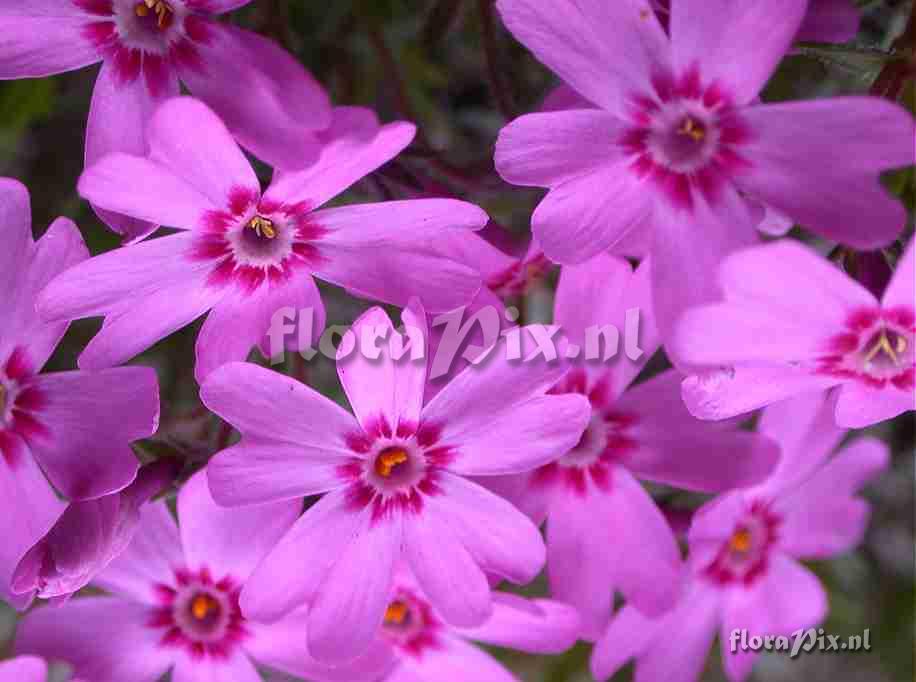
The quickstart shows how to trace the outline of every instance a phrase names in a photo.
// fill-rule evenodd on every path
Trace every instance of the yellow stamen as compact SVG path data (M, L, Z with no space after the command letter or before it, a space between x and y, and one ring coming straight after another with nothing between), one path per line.
M749 530L742 528L734 532L729 541L729 546L734 552L745 553L751 548L752 540L752 536Z
M194 597L191 603L191 613L196 620L204 620L215 611L218 609L218 604L214 598L209 595L201 594Z
M262 236L271 239L275 238L276 232L272 221L266 218L259 216L254 216L248 224L248 227L254 230L258 236Z
M691 117L687 116L683 121L678 131L679 134L691 136L690 137L695 141L699 142L704 140L706 135L705 127L696 121Z
M149 15L150 11L154 12L157 18L157 26L162 31L172 24L173 11L169 4L163 0L143 0L135 5L135 13L140 17L145 17Z
M389 477L395 468L408 460L408 455L406 451L400 448L393 447L385 450L377 457L374 467L377 474L383 477Z
M394 601L387 607L384 618L384 622L388 624L403 625L409 614L409 608L404 602L398 601Z
M906 340L903 336L897 336L896 343L896 348L892 346L887 336L886 331L882 331L878 341L867 354L864 359L866 365L871 364L872 360L880 353L885 353L892 361L895 365L899 365L899 355L906 351L908 344Z

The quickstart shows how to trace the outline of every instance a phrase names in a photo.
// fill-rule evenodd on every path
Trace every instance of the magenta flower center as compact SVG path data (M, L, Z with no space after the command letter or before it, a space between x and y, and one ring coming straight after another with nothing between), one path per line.
M370 427L363 431L343 435L345 442L354 454L354 459L338 468L338 474L348 485L347 493L350 504L355 510L371 506L374 520L378 520L392 513L418 513L422 511L424 497L440 494L440 489L436 482L440 471L455 457L450 447L439 442L441 429L431 426L400 423L395 430L384 418L380 418Z
M721 584L737 583L750 584L765 572L770 552L777 539L777 532L781 522L765 503L755 502L749 508L744 516L736 525L707 570L707 575Z
M165 630L159 644L164 647L177 647L186 649L195 658L209 657L219 659L229 658L235 649L248 635L238 602L240 588L234 580L228 577L216 582L212 579L208 570L204 568L196 573L176 571L176 587L156 584L155 589L161 603L149 622L149 627Z
M227 199L227 209L207 213L203 218L199 236L190 255L193 260L213 262L213 268L207 282L214 286L238 285L245 293L251 293L265 283L278 284L286 282L301 268L311 272L323 259L315 242L327 232L312 220L310 208L304 204L289 205L272 203L260 197L258 192L245 188L234 188Z
M710 203L715 203L722 187L747 163L739 156L739 150L749 137L747 130L730 100L716 84L703 84L696 69L687 72L679 79L658 75L653 80L653 92L631 97L631 126L622 136L620 143L632 159L630 169L641 178L653 181L673 205L683 208L691 208L697 195L701 195Z
M18 346L4 364L0 365L0 456L12 467L16 464L16 457L21 450L17 445L18 438L28 443L48 436L48 430L41 417L41 413L47 402L46 395L32 383L33 371L25 350Z
M916 317L913 310L905 307L891 309L858 310L847 318L845 331L830 338L827 344L830 353L819 358L817 372L859 381L875 388L883 388L889 385L902 390L912 390L914 386L914 366L916 362Z
M382 637L403 654L419 657L424 650L437 646L437 633L441 625L434 615L428 602L406 589L399 589L386 610L381 630Z

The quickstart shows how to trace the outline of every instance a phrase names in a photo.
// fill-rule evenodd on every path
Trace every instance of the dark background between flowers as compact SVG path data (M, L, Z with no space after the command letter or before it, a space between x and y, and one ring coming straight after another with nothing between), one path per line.
M452 194L480 204L521 242L526 237L529 217L541 191L510 187L501 181L492 167L492 148L498 129L510 118L533 109L553 84L552 76L503 30L489 0L257 0L227 18L281 42L328 88L335 103L374 107L384 121L407 119L419 124L417 139L405 153L357 185L337 202L399 198L416 189ZM854 553L812 566L829 588L831 611L825 629L844 636L870 628L873 650L866 654L810 654L793 661L782 655L765 656L752 678L761 682L822 681L886 682L913 679L914 605L914 420L911 413L868 430L893 447L892 470L867 489L875 511L865 543ZM97 66L54 78L0 83L0 175L21 179L31 190L36 238L58 214L77 220L93 254L118 247L118 237L104 227L74 190L81 169L85 122ZM769 101L898 90L905 106L915 112L912 0L859 0L864 19L856 42L842 46L804 45L782 65L763 95ZM210 454L233 437L225 426L200 406L193 377L193 345L199 322L159 343L133 362L157 367L162 389L163 415L158 435L136 446L139 458L178 457L184 462L184 477L202 466ZM495 652L527 682L587 681L588 646L580 645L563 656L541 657ZM275 369L298 374L327 395L344 401L331 361L318 357L307 365L295 359ZM98 320L74 323L49 365L50 370L72 369L77 355L99 327ZM527 322L549 320L555 275L515 302ZM348 324L368 305L322 284L330 324ZM913 169L887 177L888 188L903 199L910 212L910 236L916 191ZM663 504L694 508L703 498L659 488L653 491ZM0 605L0 658L7 654L16 616ZM724 680L714 651L703 681ZM666 365L660 356L646 370L650 375ZM262 182L269 181L270 170L259 165ZM540 580L525 592L544 592ZM885 252L892 263L900 248ZM816 244L826 254L835 245ZM900 38L910 26L909 41ZM617 678L629 680L627 669Z

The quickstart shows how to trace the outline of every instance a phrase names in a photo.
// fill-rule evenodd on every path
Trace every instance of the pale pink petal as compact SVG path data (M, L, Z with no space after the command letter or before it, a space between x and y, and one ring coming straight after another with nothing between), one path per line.
M312 658L307 646L308 610L303 608L274 623L263 624L248 620L246 626L252 637L244 642L244 649L257 663L317 682L352 682L356 680L380 680L386 672L396 665L396 659L390 645L380 638L370 645L368 653L352 662L339 666L330 666L320 663Z
M814 472L820 468L846 435L846 430L835 424L835 391L813 391L774 403L763 411L757 425L758 432L778 442L782 454L777 467L762 485L756 488L774 497L779 496L786 490L804 481Z
M462 627L471 627L481 625L492 613L490 586L480 567L451 526L452 522L448 510L428 504L419 515L404 516L404 557L422 590L438 613L451 625Z
M617 612L604 634L594 647L590 662L590 670L596 680L600 681L611 677L630 660L643 654L665 630L665 626L671 621L671 617L655 619L648 618L631 605L626 605Z
M228 363L211 374L201 390L201 398L207 407L225 419L245 435L259 437L263 439L324 448L331 453L350 453L345 444L345 436L359 427L351 415L336 404L307 386L287 376L249 363ZM277 415L286 415L284 419L277 420Z
M625 122L602 110L578 110L528 114L515 119L500 131L495 148L495 164L500 175L508 182L518 185L552 187L587 173L593 173L615 162L622 161L626 155L618 140L625 131Z
M882 305L886 308L892 308L898 306L916 307L916 239L911 239L904 254L898 262L891 280L882 298Z
M743 152L751 162L751 167L736 179L738 184L751 195L784 213L805 227L836 241L858 248L871 249L888 244L899 234L905 224L905 209L879 184L878 175L883 170L914 164L914 123L911 115L898 105L879 98L850 97L750 107L746 113L747 123L756 133ZM837 140L844 140L842 157L837 157Z
M760 482L772 472L780 457L780 449L774 441L756 434L699 421L689 413L681 398L681 377L676 371L667 371L625 392L614 404L613 409L627 415L635 415L636 422L628 434L636 443L635 449L623 456L623 464L638 477L686 489L712 492L751 485Z
M411 143L416 131L414 124L403 122L381 125L372 110L359 107L336 107L333 111L333 121L330 127L321 133L322 146L320 156L315 162L304 168L277 175L265 193L265 199L282 202L305 202L313 208L317 208L342 192L356 182L396 156Z
M315 161L321 148L315 134L331 124L331 106L327 95L319 84L294 57L275 43L257 34L227 25L208 22L206 27L209 37L207 43L197 43L204 69L183 68L179 74L192 93L217 112L239 142L256 156L270 165L285 168L300 168Z
M722 299L722 291L716 280L715 274L723 259L737 251L756 243L758 239L745 203L733 189L728 188L714 209L703 203L697 205L692 215L671 212L656 218L651 265L652 297L657 326L673 363L677 366L692 362L689 358L681 356L679 346L670 346L678 321L689 308Z
M79 371L43 374L32 380L32 385L43 396L43 403L38 416L44 430L28 438L33 453L52 482L63 494L72 499L88 499L119 490L132 481L137 471L138 463L129 445L133 441L151 436L158 429L159 411L158 383L154 369L140 367L123 367L94 372Z
M490 618L479 627L458 630L463 636L492 645L534 653L549 654L559 654L570 648L578 638L580 622L576 609L562 602L545 599L526 599L509 593L493 592L493 612Z
M74 600L58 608L46 607L34 610L20 621L14 648L17 653L39 655L49 660L66 661L73 667L76 674L89 680L130 680L134 682L154 682L167 671L175 655L168 649L158 645L162 630L148 627L146 623L153 613L151 607L109 597L88 597Z
M730 682L742 682L746 680L759 656L758 652L739 649L732 651L732 632L752 629L757 632L757 628L752 628L752 624L743 619L747 612L734 608L727 600L722 611L722 621L719 634L720 640L720 652L723 668ZM736 597L741 598L740 590L732 590L732 602Z
M851 41L858 32L860 20L860 11L852 0L810 0L807 12L795 40L805 41L843 43Z
M197 189L162 165L151 160L119 152L115 152L105 156L84 171L79 180L77 188L80 195L97 207L152 223L180 229L191 229L195 227L207 211L215 209L222 205L215 204Z
M210 461L207 468L209 484L218 503L227 506L257 505L282 500L299 500L304 496L321 493L341 486L344 480L339 473L339 467L350 462L355 453L320 445L309 445L264 439L260 437L244 437L240 443L219 452Z
M427 650L420 658L406 657L401 664L413 675L393 678L399 682L436 682L448 680L456 680L480 682L520 682L517 678L486 652L473 645L455 637L443 636L439 647Z
M715 369L688 376L682 383L682 398L690 413L699 419L719 420L742 415L759 408L804 393L827 389L840 383L841 379L814 374L809 369L785 362L781 364L755 365Z
M594 365L596 369L607 370L610 381L610 396L617 396L633 381L658 348L660 344L651 298L651 273L649 260L645 260L635 271L624 259L606 254L601 254L578 266L568 266L562 269L555 300L554 322L563 328L564 337L574 342L588 355L590 335L597 339L597 331L610 324L619 331L618 352L614 358ZM629 356L627 314L636 322L636 345L641 354L635 359ZM600 350L603 358L606 346Z
M7 434L5 441L15 440L15 452L7 444L0 455L0 527L0 535L4 540L0 544L0 598L14 608L25 610L34 596L33 592L17 595L11 594L11 584L15 569L25 553L49 531L65 509L65 504L58 499L54 491L45 479L24 443L15 435Z
M259 562L291 527L301 512L301 501L293 500L236 509L229 509L218 506L211 496L205 472L198 472L182 486L178 499L178 512L183 549L188 568L193 571L207 566L214 575L228 575L241 582L246 580Z
M80 68L100 61L101 55L95 45L82 35L85 27L93 18L80 10L76 3L53 3L48 0L22 0L18 2L6 3L0 12L0 29L4 38L0 45L0 79L38 78Z
M0 679L4 682L45 682L47 671L47 664L39 658L28 656L22 656L20 657L0 662Z
M615 554L611 546L616 540L610 528L614 522L605 493L591 489L583 496L575 495L566 490L558 491L553 495L549 508L547 526L548 565L547 570L552 597L572 605L579 610L582 621L581 637L590 641L598 640L609 623L613 610Z
M170 678L171 682L262 682L262 677L246 654L240 650L235 650L229 658L199 657L192 657L186 654L178 656Z
M698 66L704 79L716 82L740 104L748 103L757 96L789 49L805 15L807 4L806 0L773 0L765 4L750 0L673 0L671 7L670 29L674 68L682 72Z
M261 187L250 164L221 119L201 101L188 97L179 97L170 100L158 108L149 124L147 133L150 148L149 159L181 179L205 197L215 206L224 207L231 192L239 188L258 193ZM147 190L159 191L154 186Z
M106 155L115 152L122 152L140 156L147 155L146 128L157 105L169 97L179 95L178 79L169 72L162 86L153 94L145 79L138 78L128 84L119 82L115 73L116 69L109 60L102 64L93 92L86 132L86 141L84 167L88 169ZM141 239L156 230L156 224L96 208L97 214L107 225L130 241Z
M899 389L891 385L880 389L854 382L850 382L841 388L836 407L837 424L846 428L864 428L893 418L903 413L916 409L916 393L911 389Z
M845 448L824 466L789 494L779 498L775 508L783 520L780 530L780 547L790 555L802 558L827 558L848 551L862 541L869 516L869 504L856 496L860 488L886 470L889 462L889 447L879 440L866 437L857 440Z
M870 292L846 275L836 266L809 249L791 240L781 241L745 250L728 257L719 270L719 278L727 303L703 306L684 314L670 346L687 363L698 365L725 365L737 362L799 361L823 354L825 342L844 328L848 315L858 308L874 308L878 303Z
M381 307L373 307L357 319L350 329L356 336L357 351L337 360L338 375L353 411L366 431L382 417L396 430L399 423L416 425L419 420L426 377L425 354L422 360L413 360L409 351L396 361L392 356L392 339L398 334L386 312ZM420 311L420 315L409 315L408 323L421 338L405 338L404 343L425 343L425 314ZM416 326L420 319L424 325L422 329Z
M395 562L399 559L402 549L402 533L401 518L395 517L373 521L370 514L364 514L356 535L345 546L315 595L309 613L308 647L315 659L327 664L335 664L354 660L368 651L381 624L390 599ZM313 552L326 551L318 545L312 547ZM403 542L409 549L410 537L404 537Z
M24 272L19 272L18 267L12 267L11 272L17 275L16 288L4 310L4 340L0 342L0 359L6 356L5 348L20 344L27 357L33 371L39 371L52 354L69 325L64 321L47 323L35 312L35 300L41 290L58 274L88 258L88 251L77 226L67 218L57 218L30 252L30 259L24 257L23 263L28 262L28 269ZM14 256L18 250L16 244L9 244Z
M160 596L155 589L156 584L173 585L175 578L175 570L184 568L184 558L178 528L165 502L158 502L143 506L140 512L141 518L139 527L127 549L115 559L92 583L97 586L121 596L125 599L155 606L160 604Z
M272 344L282 351L291 345L290 352L308 349L325 328L325 312L319 291L312 277L304 275L285 282L264 286L247 296L228 295L216 304L206 317L196 342L195 378L202 385L210 373L224 364L235 361L245 361L254 347L265 348L269 358ZM310 310L312 315L312 338L299 338L299 313L306 314ZM289 325L293 331L291 339L277 337L277 341L271 341L270 333L278 321Z
M0 287L6 293L0 303L0 311L5 319L10 319L15 322L7 332L6 328L0 346L0 357L5 362L7 356L14 346L22 341L18 337L22 327L28 318L30 299L35 293L21 290L34 249L32 235L30 197L27 188L16 180L0 177L0 228L5 247L0 252Z
M732 610L732 622L739 623L749 630L749 634L787 636L797 630L816 626L823 621L828 609L827 594L816 575L793 559L777 552L771 556L766 574L743 594L739 589L726 603L724 608Z
M649 494L625 469L617 467L611 474L611 492L606 501L607 524L610 540L608 549L613 567L611 575L614 584L630 603L647 615L658 616L672 608L681 592L681 563L680 552L675 538L663 515Z
M428 503L437 509L448 522L450 529L482 570L489 574L500 576L518 584L526 584L535 578L543 567L545 559L544 543L536 526L510 503L473 482L443 471L435 480L443 495L429 498Z
M532 215L532 229L548 258L563 265L579 264L634 237L638 232L647 229L652 210L652 194L626 167L625 163L606 165L592 172L573 177L553 187Z
M522 473L546 464L572 449L579 441L590 419L591 408L587 398L577 394L538 396L524 402L513 404L490 416L487 420L474 425L460 423L455 419L444 422L443 437L444 441L455 448L456 459L448 465L448 470L465 475L484 476ZM478 368L470 367L465 372L478 373Z
M344 490L335 490L325 495L301 517L275 547L256 568L242 590L240 601L243 612L247 618L262 622L274 622L306 603L312 602L322 588L325 579L349 546L354 543L367 526L366 515L353 511ZM358 652L352 652L352 657L358 656Z
M667 39L648 1L642 0L622 0L612 3L592 0L501 0L496 4L504 22L515 37L566 82L589 99L614 113L622 112L627 97L644 85L655 67L664 67L668 50Z

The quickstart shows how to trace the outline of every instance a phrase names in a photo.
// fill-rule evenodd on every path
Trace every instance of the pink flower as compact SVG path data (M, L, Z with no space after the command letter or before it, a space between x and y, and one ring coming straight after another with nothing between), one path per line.
M140 522L140 508L170 483L175 474L173 461L161 460L141 469L133 483L122 490L96 499L74 502L69 505L53 526L22 558L13 573L11 589L15 595L34 595L61 603L91 582L99 572L124 551L132 539Z
M380 126L370 110L354 108L337 108L331 138L317 163L300 172L278 174L264 193L251 166L222 123L204 104L189 98L175 98L160 107L149 127L150 157L111 154L85 172L78 185L82 195L108 209L182 229L180 233L152 239L100 255L61 275L43 292L38 305L46 319L59 320L96 315L106 315L105 325L80 356L80 366L92 368L118 365L210 310L198 339L196 374L199 380L226 361L244 359L257 344L265 355L271 353L267 333L277 309L312 310L317 335L324 327L324 308L312 275L383 302L403 305L415 294L432 310L446 310L470 301L480 285L479 276L469 268L430 253L421 242L450 230L479 229L488 221L485 212L470 203L443 199L397 201L315 210L398 153L411 141L416 129L406 122ZM298 350L298 337L286 341Z
M178 528L164 501L144 506L139 529L127 549L92 582L112 595L73 599L60 608L38 608L22 619L15 644L16 651L70 663L77 674L95 682L155 682L171 668L173 681L225 680L233 682L257 682L261 679L254 662L319 681L369 679L383 672L392 662L386 651L360 661L358 665L332 670L313 661L306 652L303 616L296 613L270 626L248 622L239 610L238 593L261 558L294 522L302 506L296 500L230 511L214 505L203 472L186 482L178 497Z
M0 231L4 248L0 249L0 320L0 446L0 538L0 596L19 608L29 600L8 594L9 576L24 552L47 532L63 509L45 477L65 496L76 500L92 499L121 489L132 481L139 466L128 443L155 433L159 414L158 387L154 370L135 366L95 372L77 371L38 374L67 329L67 322L46 323L34 313L36 294L57 274L89 257L77 227L68 219L58 218L36 244L33 240L28 190L15 180L0 179Z
M796 630L816 626L827 613L827 596L817 577L797 561L801 559L823 559L849 551L862 540L869 514L869 505L857 496L858 489L888 466L888 448L875 438L859 438L830 459L829 455L846 433L834 425L830 401L820 392L777 404L765 410L759 430L778 441L784 451L777 470L760 485L720 496L702 507L695 515L690 532L690 574L683 598L672 612L653 621L629 604L619 612L592 653L592 672L599 681L609 677L630 658L636 658L635 682L651 682L669 679L690 682L698 679L718 630L726 673L732 682L746 679L757 656L751 652L730 652L731 631L745 628L750 636L789 635Z
M803 0L779 0L763 3L752 0L673 0L668 38L647 0L501 0L497 3L507 26L520 41L597 109L543 112L520 117L502 130L494 154L500 175L513 184L550 188L550 192L533 213L532 228L548 257L562 264L580 263L648 229L653 263L653 297L663 340L668 341L677 317L688 307L720 297L710 273L726 254L755 242L762 203L826 237L861 249L888 244L903 228L906 211L877 182L880 171L913 163L913 119L902 107L876 98L849 97L798 103L760 104L756 98L798 32L808 3Z
M282 48L259 35L213 21L214 16L247 4L248 0L15 0L0 8L0 29L5 37L0 46L0 79L43 77L103 61L92 99L86 136L86 167L90 167L107 154L118 151L143 156L150 147L145 130L158 103L179 94L179 78L222 117L241 144L271 165L299 169L317 158L321 142L315 135L331 123L331 105L321 86ZM111 228L133 240L153 232L157 222L127 218L101 209L98 214Z
M492 614L483 624L472 628L453 628L439 615L408 570L402 568L397 573L381 625L372 648L390 651L398 664L379 682L397 682L408 679L417 682L441 682L449 680L464 680L470 682L518 682L517 678L492 657L466 640L534 653L561 654L575 643L579 627L577 611L569 605L546 599L527 599L507 593L494 591Z
M47 670L47 665L42 659L24 656L5 661L0 661L0 682L46 682Z
M593 640L601 635L611 615L614 589L618 590L637 608L653 617L673 607L679 594L681 566L679 547L665 518L637 478L697 491L714 492L750 485L763 479L775 466L779 451L767 438L737 430L734 424L712 429L689 414L680 400L680 376L671 370L628 389L659 345L649 298L649 261L634 272L625 260L601 254L581 266L566 266L562 271L556 299L554 321L563 331L568 341L585 350L590 329L612 324L623 333L626 310L638 309L642 356L634 361L620 353L611 365L589 362L577 364L551 391L558 394L580 394L590 399L592 418L576 447L555 453L559 458L530 473L501 480L496 487L539 523L547 519L547 565L552 597L576 606L583 617L583 637Z
M240 596L243 612L252 619L270 621L306 603L309 610L309 648L317 659L330 662L354 657L369 648L389 603L395 566L403 558L436 611L450 624L461 627L481 626L494 612L486 573L521 584L531 581L543 567L545 548L537 527L509 503L466 478L520 473L543 465L578 441L588 420L588 402L580 396L550 396L544 394L565 372L557 363L509 361L505 347L496 348L484 365L467 368L424 405L425 364L403 357L395 363L386 340L370 360L363 351L338 360L338 374L356 418L325 397L290 378L250 364L233 363L214 372L201 389L203 403L242 432L242 443L214 456L208 467L210 485L219 504L240 505L326 493L296 524L258 568ZM398 336L385 312L373 307L353 325L354 335L390 339ZM424 312L407 308L403 320L410 330L424 329ZM303 563L300 557L311 548L322 549L314 561Z
M694 367L709 368L684 380L683 397L692 414L704 419L720 419L743 413L803 392L839 386L836 414L837 423L848 428L861 428L914 409L914 360L916 356L916 259L912 240L879 302L871 292L811 250L786 239L777 243L747 250L727 258L718 274L726 301L687 311L672 343L678 354Z

